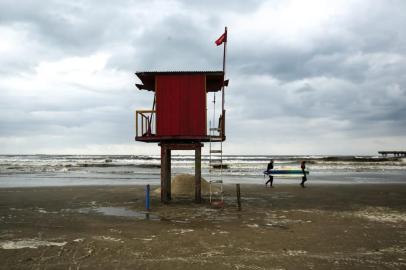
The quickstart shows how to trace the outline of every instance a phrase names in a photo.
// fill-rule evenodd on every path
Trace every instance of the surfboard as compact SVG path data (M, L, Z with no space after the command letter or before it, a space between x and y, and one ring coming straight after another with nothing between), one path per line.
M299 175L303 175L303 174L302 170L294 169L274 169L269 171L265 170L263 173L267 175ZM306 169L305 172L308 176L309 172L308 169L307 171Z

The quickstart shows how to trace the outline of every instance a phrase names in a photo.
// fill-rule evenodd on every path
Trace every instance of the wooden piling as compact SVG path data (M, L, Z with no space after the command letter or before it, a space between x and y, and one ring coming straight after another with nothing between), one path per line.
M145 203L146 211L149 211L150 209L150 185L148 185L150 184L146 185L145 194Z
M200 203L201 201L201 147L197 147L195 150L195 201L196 203Z
M241 210L241 197L240 188L240 184L236 184L236 188L237 204L238 210Z
M161 189L161 202L164 202L164 192L166 191L165 184L165 176L166 172L165 171L166 166L165 149L164 145L161 145L161 172L160 179L161 185L160 183Z
M166 203L168 203L171 199L171 154L170 150L166 145L162 144L161 147L161 202Z
M168 177L165 179L167 179L166 190L166 197L169 202L172 198L171 197L171 150L169 149L167 149L167 156L166 154L167 162L167 171Z

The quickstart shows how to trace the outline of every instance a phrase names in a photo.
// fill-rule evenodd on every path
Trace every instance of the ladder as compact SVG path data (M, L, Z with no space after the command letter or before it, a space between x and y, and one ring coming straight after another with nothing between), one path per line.
M223 149L222 140L218 141L214 141L213 138L216 132L221 133L221 128L212 128L210 120L209 128L210 132L209 149L209 183L210 191L209 189L210 199L210 203L219 202L223 204L224 200L223 189L223 166L224 168L223 159ZM219 187L220 191L214 190L214 187Z
M224 199L223 192L223 177L222 175L223 171L222 146L222 142L213 142L210 138L209 151L209 185L210 203L213 203L215 200L223 203ZM220 145L220 149L214 149L213 146L215 143ZM214 188L219 186L221 191L214 190Z
M223 144L221 140L217 141L213 140L214 134L216 132L221 132L220 128L211 128L210 126L210 130L209 151L209 172L215 171L219 171L217 170L218 168L220 172L219 176L220 176L222 181L222 171L224 166L223 161ZM210 125L211 127L211 122Z

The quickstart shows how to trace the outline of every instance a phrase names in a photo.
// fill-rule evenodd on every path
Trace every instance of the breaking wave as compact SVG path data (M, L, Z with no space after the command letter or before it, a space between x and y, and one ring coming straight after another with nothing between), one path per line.
M19 186L24 185L28 182L35 186L36 181L41 181L49 178L48 184L53 185L59 181L60 185L87 184L115 184L142 183L146 181L152 183L160 183L160 155L154 155L16 155L0 155L0 187L9 186ZM406 158L384 158L377 156L306 156L294 155L288 156L252 155L223 155L223 162L228 167L222 170L222 174L228 182L248 181L257 182L263 181L262 173L270 159L273 159L275 168L299 168L301 160L306 160L308 168L311 172L312 179L325 179L335 177L334 179L356 179L361 175L365 175L369 179L374 175L379 175L373 179L382 179L382 175L398 175L397 180L406 182L403 175L406 175ZM185 173L194 173L194 155L172 155L172 174ZM204 177L209 178L209 156L202 156L202 172Z

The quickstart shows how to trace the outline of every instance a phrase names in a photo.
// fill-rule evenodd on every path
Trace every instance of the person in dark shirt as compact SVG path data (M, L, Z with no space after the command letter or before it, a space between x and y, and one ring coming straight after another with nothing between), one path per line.
M306 172L305 171L306 167L305 163L307 162L303 161L301 163L301 169L303 173L302 181L300 185L301 185L303 189L305 187L304 184L307 180Z
M265 183L266 187L268 183L270 183L270 187L273 187L273 175L270 174L270 169L271 171L274 167L273 164L273 160L271 159L267 166L268 176L269 174L269 180Z

